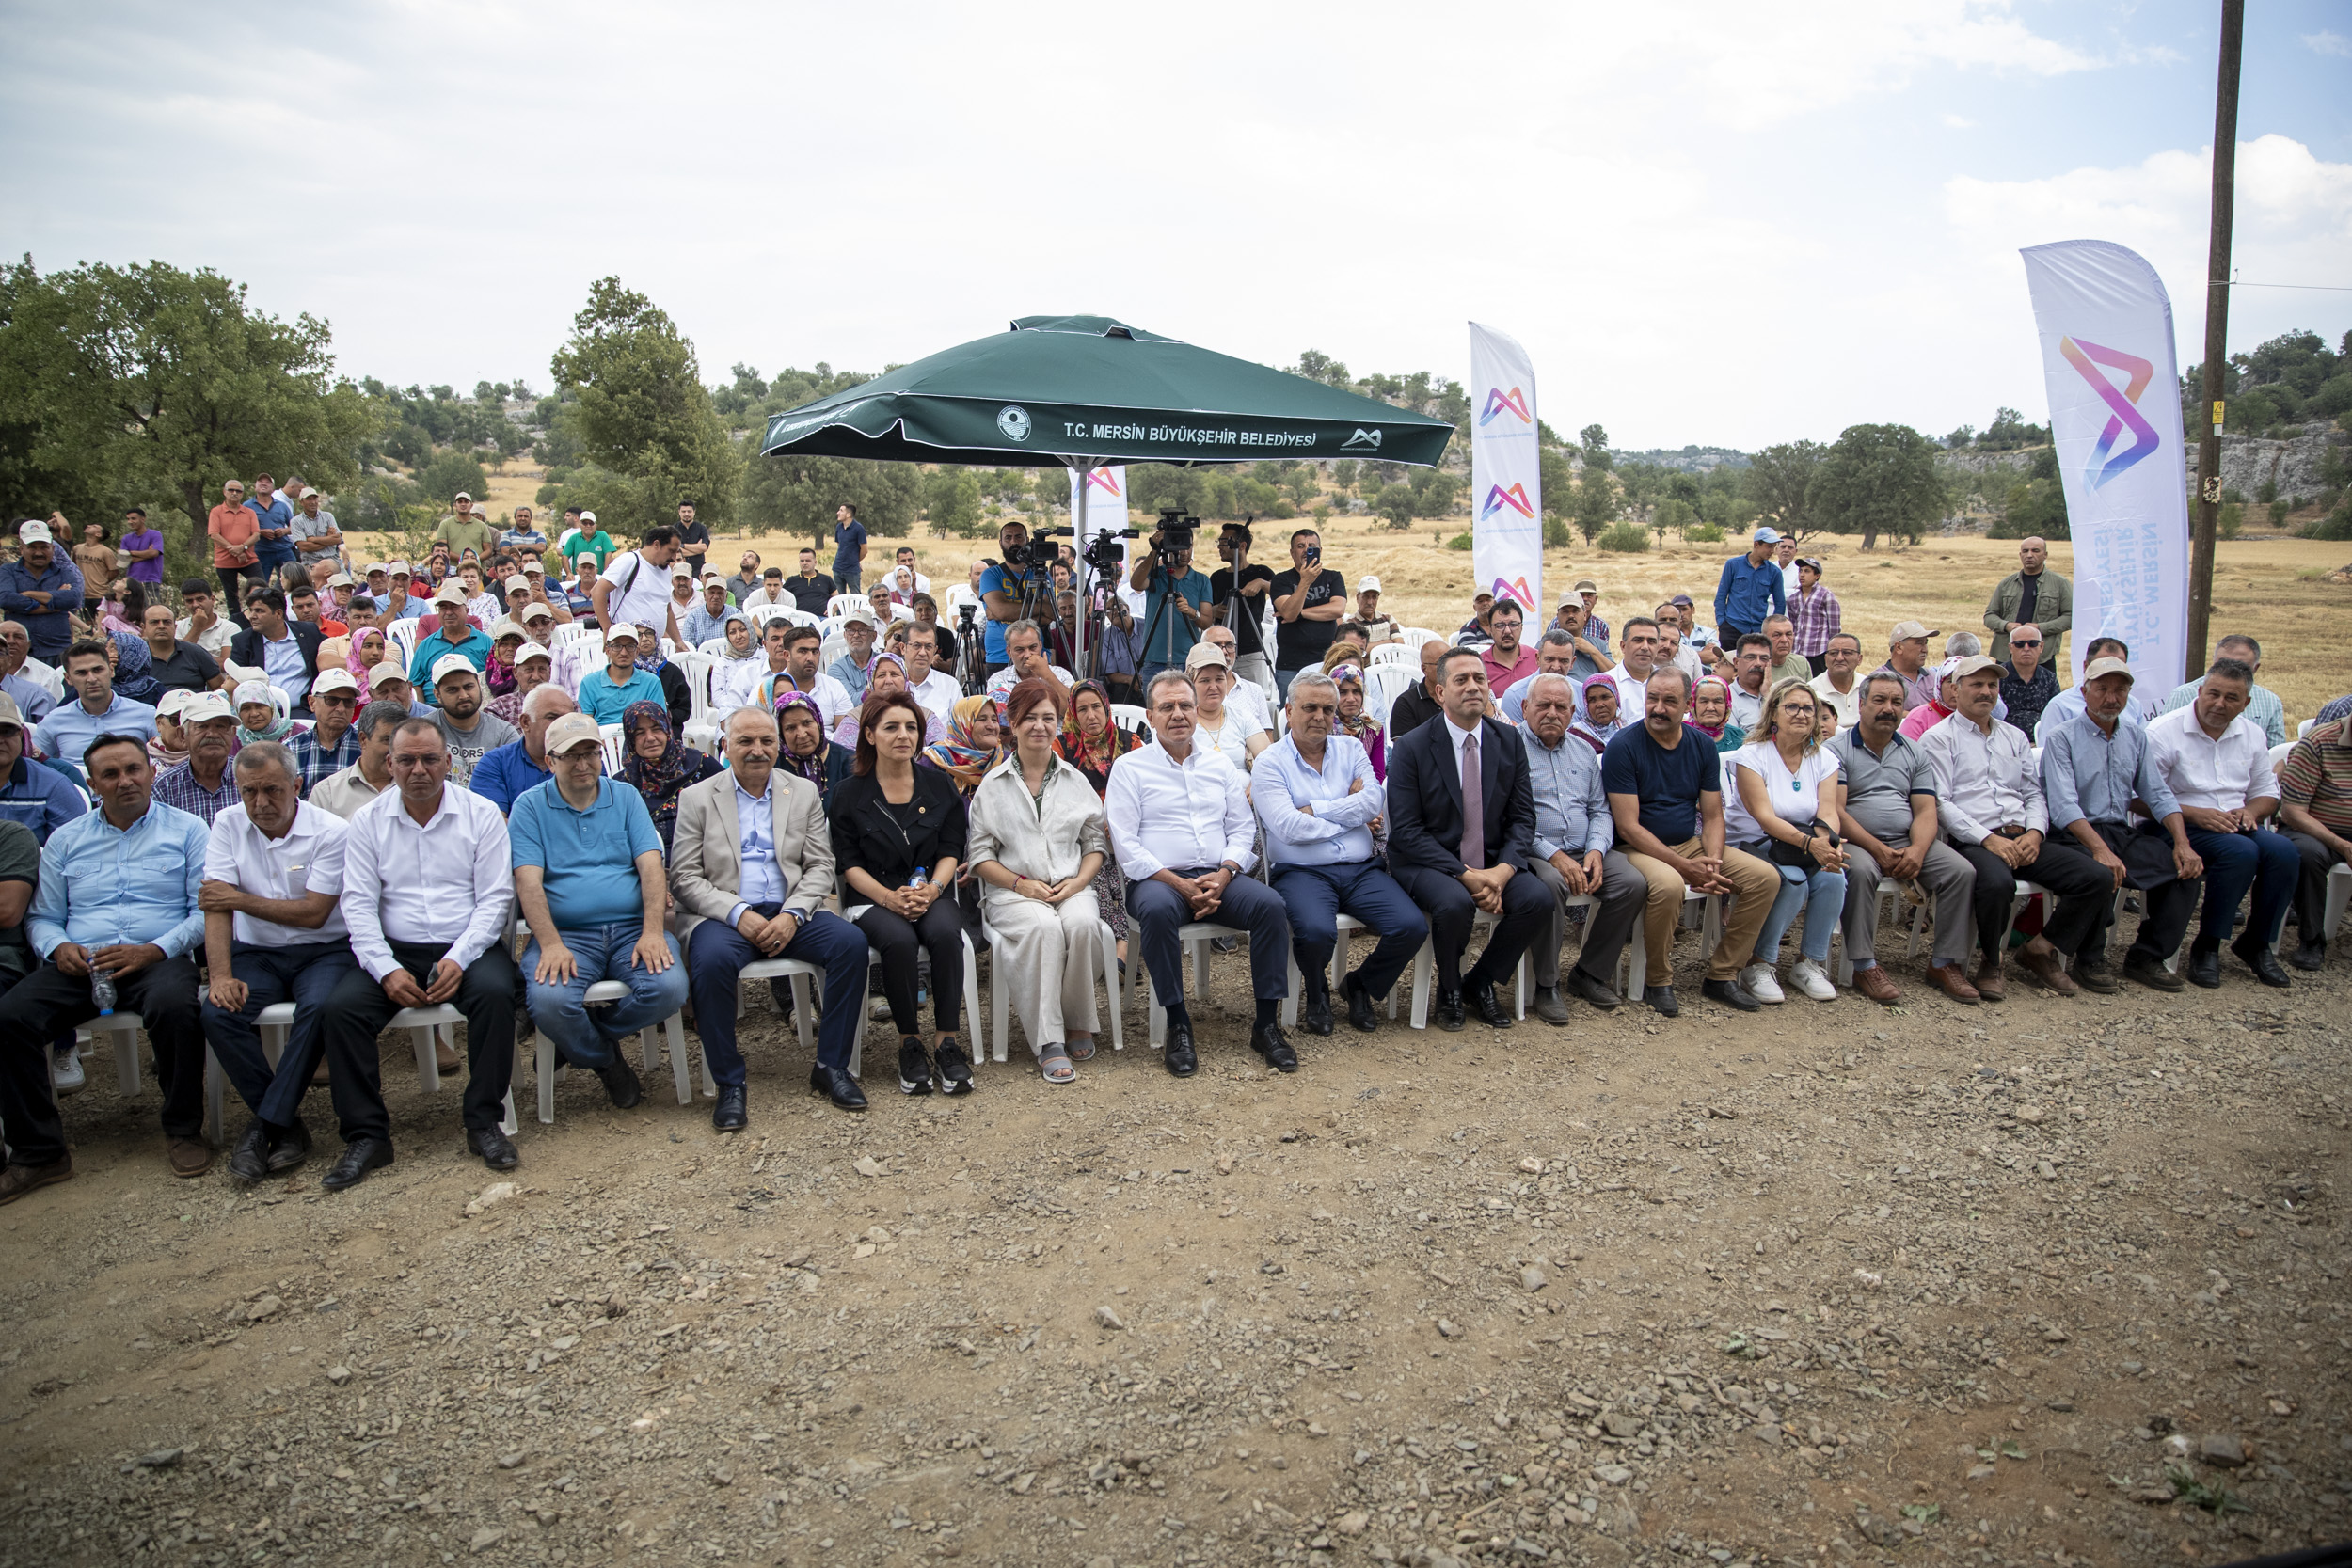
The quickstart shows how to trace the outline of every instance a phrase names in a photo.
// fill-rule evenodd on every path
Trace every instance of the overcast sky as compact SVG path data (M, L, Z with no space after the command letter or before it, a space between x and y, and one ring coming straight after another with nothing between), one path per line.
M430 0L328 6L9 2L0 9L0 245L46 268L160 259L245 280L259 309L327 318L344 371L404 382L550 381L548 365L592 278L614 273L676 317L715 381L734 363L876 369L999 329L1014 315L1094 311L1271 364L1314 346L1355 369L1467 375L1466 319L1513 330L1535 357L1543 416L1563 431L1601 420L1617 445L1761 444L1889 420L1941 433L2008 404L2047 418L2018 246L2090 236L2141 249L2173 292L2182 366L2200 359L2217 0L1862 0L1301 5L673 6ZM2236 234L2237 276L2251 282L2352 285L2352 4L2262 0L2249 8ZM2352 322L2352 293L2242 288L2231 311L2233 350L2300 325L2338 340Z

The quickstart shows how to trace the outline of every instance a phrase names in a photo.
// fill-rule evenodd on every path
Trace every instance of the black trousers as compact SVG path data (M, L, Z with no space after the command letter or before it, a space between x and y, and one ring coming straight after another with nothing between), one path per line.
M2137 829L2122 823L2091 823L2092 829L2127 867L2126 884L2141 891L2145 912L2137 935L2127 955L2160 966L2177 951L2196 909L2203 879L2180 879L2172 869L2170 834L2153 823ZM2115 903L2111 890L2081 951L2085 955L2105 956L2114 920ZM2051 836L2052 848L2097 864L2070 834ZM2102 870L2106 884L2112 891L2112 873Z
M2045 835L2041 851L2033 862L2013 870L1981 845L1954 845L1975 870L1974 914L1979 945L1985 957L1999 958L2018 880L2029 880L2048 890L2056 898L2056 909L2047 913L2042 934L2062 956L2071 958L2083 950L2095 927L2111 916L2113 891L2112 876L2087 855L2068 851Z
M2323 940L2327 885L2332 867L2344 861L2317 838L2287 829L2284 835L2295 845L2300 858L2300 870L2293 907L2302 943L2316 944Z
M1502 885L1502 909L1478 962L1467 976L1459 968L1478 909L1470 894L1455 877L1428 867L1410 865L1392 869L1392 877L1429 916L1435 976L1438 994L1452 996L1468 985L1501 984L1510 977L1526 948L1545 929L1557 905L1552 894L1538 878L1520 871Z
M914 923L878 905L870 906L852 923L879 955L882 982L894 1026L901 1037L919 1035L917 950L928 950L931 960L930 981L935 1025L942 1034L958 1032L963 989L962 952L963 916L954 897L942 895Z
M0 996L0 1125L5 1125L10 1164L47 1164L68 1152L61 1118L50 1084L51 1038L98 1018L88 978L68 976L49 959ZM199 1138L202 1130L204 1043L198 1016L196 966L192 957L183 955L117 977L117 1011L139 1013L153 1048L157 1080L163 1098L161 1127L169 1138Z
M364 969L355 968L329 998L325 1039L334 1104L345 1143L366 1136L389 1139L390 1124L381 1087L378 1036L401 1008ZM499 1126L512 1078L516 1015L516 966L502 942L494 944L467 968L452 1002L467 1022L469 1075L463 1101L463 1126L473 1132ZM447 944L421 944L390 942L392 956L422 987L447 951Z

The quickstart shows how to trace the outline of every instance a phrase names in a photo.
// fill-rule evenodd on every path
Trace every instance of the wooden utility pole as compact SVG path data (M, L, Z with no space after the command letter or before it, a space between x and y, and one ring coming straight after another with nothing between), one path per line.
M2234 179L2234 159L2245 0L2222 0L2215 127L2212 153L2212 197L2198 487L2192 544L2185 680L2193 680L2204 671L2209 632L2218 515L2222 493L2220 436L2223 419Z

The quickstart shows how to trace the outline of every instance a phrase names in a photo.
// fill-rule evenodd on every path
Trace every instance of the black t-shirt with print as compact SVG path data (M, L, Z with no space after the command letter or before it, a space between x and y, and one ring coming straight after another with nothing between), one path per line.
M1326 568L1308 585L1298 620L1283 621L1277 612L1277 669L1290 671L1319 664L1337 635L1337 620L1308 620L1302 611L1327 604L1337 598L1344 600L1345 580L1339 572ZM1296 592L1302 576L1295 568L1274 577L1268 594L1273 599L1286 599Z

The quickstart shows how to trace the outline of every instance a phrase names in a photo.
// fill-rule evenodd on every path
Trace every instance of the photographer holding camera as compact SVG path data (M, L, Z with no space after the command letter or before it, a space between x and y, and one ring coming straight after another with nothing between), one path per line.
M1168 668L1181 672L1200 630L1216 621L1210 579L1192 566L1196 519L1178 520L1173 513L1163 515L1130 573L1130 588L1147 594L1143 624L1147 630L1138 682L1147 690L1153 675Z
M1227 565L1210 578L1215 622L1231 628L1235 638L1233 674L1263 689L1271 685L1271 670L1264 649L1262 619L1269 588L1276 576L1271 569L1248 561L1254 536L1247 524L1226 524L1220 531L1217 552Z
M1006 630L1013 622L1025 619L1051 619L1051 608L1040 610L1039 604L1051 605L1050 597L1044 596L1047 564L1033 553L1025 525L1009 521L999 531L1000 562L989 565L979 578L978 589L987 615L984 642L984 676L993 676L1010 664L1005 642Z
M1278 620L1276 683L1286 698L1291 680L1301 669L1319 668L1347 608L1346 583L1341 573L1324 567L1320 534L1310 528L1294 532L1289 543L1294 568L1274 578L1270 589Z

